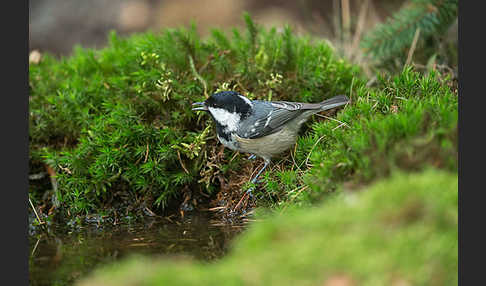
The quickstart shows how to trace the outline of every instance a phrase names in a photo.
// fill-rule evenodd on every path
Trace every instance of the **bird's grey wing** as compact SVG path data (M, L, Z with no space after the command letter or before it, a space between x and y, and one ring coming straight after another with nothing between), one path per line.
M349 103L349 98L344 95L339 95L323 101L319 103L311 103L293 102L279 101L271 102L272 106L290 110L316 110L318 109L323 111L344 105Z
M339 95L319 103L305 103L299 102L277 101L268 102L266 101L255 101L259 103L254 105L254 114L243 122L237 133L240 137L253 139L272 134L281 130L286 123L298 117L303 113L312 114L312 113L322 111L340 106L348 103L349 99L343 95Z
M273 133L277 132L283 128L284 124L291 120L296 118L308 109L303 109L303 106L308 105L304 103L288 102L279 101L281 102L260 102L261 104L255 106L254 110L254 114L243 122L237 133L239 137L253 139L269 135ZM312 109L319 109L318 104L317 106Z
M306 103L298 102L278 101L273 101L269 103L274 107L291 111L300 110L306 110L319 109L322 107L322 103Z

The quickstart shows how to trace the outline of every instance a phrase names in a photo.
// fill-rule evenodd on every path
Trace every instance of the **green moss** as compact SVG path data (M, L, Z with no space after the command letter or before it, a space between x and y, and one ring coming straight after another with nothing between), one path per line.
M418 174L393 173L390 178L376 183L359 192L350 192L344 189L331 200L310 209L291 208L281 215L275 215L253 223L247 231L237 239L231 252L221 260L210 264L201 263L185 258L176 259L172 261L142 257L133 257L100 269L87 279L80 281L79 285L322 285L334 277L344 277L358 285L392 285L396 283L406 283L412 285L457 285L458 248L457 239L458 210L457 173L428 169Z
M419 170L429 165L457 171L457 94L453 93L447 86L442 84L437 74L422 75L407 68L400 75L381 80L378 87L373 90L360 85L352 94L352 103L337 114L334 120L316 120L310 123L310 130L300 138L288 168L266 177L267 185L278 185L280 206L286 208L290 204L308 203L321 199L343 182L359 185L387 175L394 169ZM306 185L311 187L300 192ZM262 199L267 196L261 194ZM293 180L288 177L298 178Z
M207 163L208 151L218 143L208 128L211 122L191 110L191 102L204 100L204 96L222 88L235 89L252 97L307 101L319 101L348 90L348 86L359 77L359 68L335 57L332 48L323 42L294 36L288 27L283 33L262 29L246 15L248 29L245 35L235 29L231 38L216 29L210 39L200 39L195 28L167 30L160 34L146 33L120 39L113 31L106 48L99 50L76 48L71 57L58 59L46 54L40 63L29 66L30 104L30 134L31 151L41 156L31 157L31 164L47 164L56 170L59 189L58 198L63 208L74 214L93 212L111 206L108 202L124 201L128 198L140 197L156 211L176 202L182 188L214 190L213 178L201 178L200 172ZM221 163L220 170L228 169L226 161ZM47 191L40 187L31 191L41 193ZM205 136L199 136L206 129Z
M221 178L237 192L241 185L233 172L247 166L246 155L234 156L227 148L222 156L217 154L218 143L208 117L191 111L191 104L218 90L234 89L253 99L317 102L338 94L346 94L352 98L352 103L326 121L317 116L306 124L295 149L274 161L273 170L264 173L263 182L255 193L259 206L269 206L278 210L294 204L307 204L322 199L344 181L358 185L386 175L396 168L415 170L431 165L452 170L457 170L457 95L448 88L449 79L433 72L424 75L407 68L395 77L380 76L376 86L368 87L359 67L337 57L328 43L303 36L296 37L287 26L280 33L274 28L265 31L246 16L247 31L234 30L231 37L216 29L208 39L200 39L194 25L187 29L166 30L159 34L147 32L122 39L112 32L106 48L99 50L76 48L71 57L58 59L45 54L39 64L31 64L29 68L30 102L30 164L38 169L47 164L57 172L58 192L52 192L43 184L31 185L32 198L41 198L44 193L55 195L60 204L58 208L72 215L112 210L118 208L125 212L146 206L158 213L171 206L177 206L183 198L184 190L213 194L220 189Z

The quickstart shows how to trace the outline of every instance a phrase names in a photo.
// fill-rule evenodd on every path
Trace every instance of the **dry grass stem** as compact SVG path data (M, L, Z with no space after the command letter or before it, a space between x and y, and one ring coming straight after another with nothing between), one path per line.
M29 196L29 201L32 208L36 216L39 223L40 224L44 224L44 223L40 218Z
M31 258L33 256L41 239L38 239L31 253Z
M149 145L147 142L146 152L144 160L144 162L145 164L148 158L149 150ZM179 154L179 158L180 160L180 156Z
M307 156L305 161L303 162L307 165L305 166L308 166L308 161L313 151L316 146L325 136L321 136L313 145L310 151Z
M326 116L321 114L316 114L317 116L328 119L334 121L335 121L348 127L350 126L346 123L339 120L335 119L331 117Z
M340 128L340 127L345 125L344 121L343 123L342 123L336 127L335 127L332 129L333 131L339 128Z
M186 167L185 166L182 161L181 156L179 151L177 151L179 161L182 167L187 174L190 174Z

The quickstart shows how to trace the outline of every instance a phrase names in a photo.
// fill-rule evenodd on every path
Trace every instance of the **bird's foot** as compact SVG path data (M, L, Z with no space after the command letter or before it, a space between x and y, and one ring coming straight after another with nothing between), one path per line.
M248 160L254 160L256 157L256 155L252 154L248 157Z
M251 187L244 193L247 194L249 198L253 198L253 193L252 193L255 188L256 187L251 186L253 187Z

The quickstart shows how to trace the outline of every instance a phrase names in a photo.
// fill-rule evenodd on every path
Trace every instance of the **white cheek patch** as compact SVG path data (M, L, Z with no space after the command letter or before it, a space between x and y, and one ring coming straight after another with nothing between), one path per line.
M214 119L218 121L221 125L225 126L227 131L231 132L237 130L239 122L240 122L240 115L236 113L230 112L224 109L218 108L209 107L208 109L214 117Z

